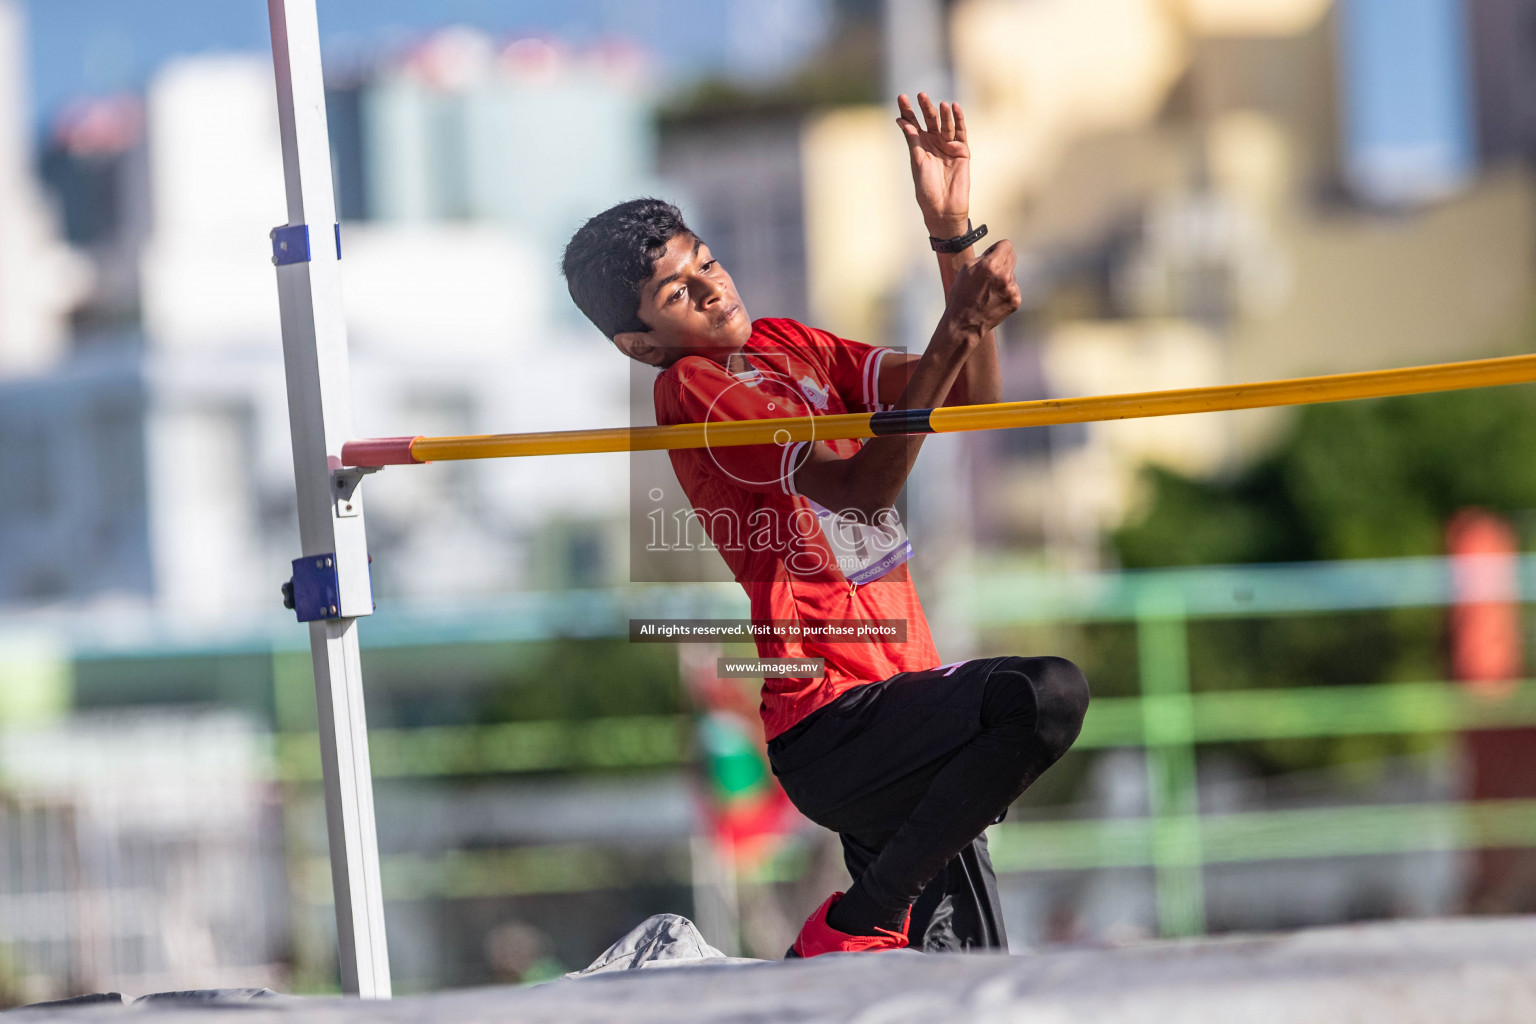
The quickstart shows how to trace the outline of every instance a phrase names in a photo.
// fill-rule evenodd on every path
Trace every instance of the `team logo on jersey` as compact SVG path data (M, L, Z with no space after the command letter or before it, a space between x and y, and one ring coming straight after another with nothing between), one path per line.
M808 375L801 378L798 382L799 388L811 405L821 412L827 412L829 408L828 390L819 387L814 379Z

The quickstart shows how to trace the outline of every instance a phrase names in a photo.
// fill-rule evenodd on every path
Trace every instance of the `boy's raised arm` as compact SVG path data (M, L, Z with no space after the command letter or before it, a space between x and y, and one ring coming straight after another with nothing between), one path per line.
M1016 256L1010 243L1000 240L978 258L973 247L954 253L938 253L947 309L922 356L887 357L882 364L879 382L880 402L908 409L999 401L1001 388L993 328L1019 307L1021 299L1015 276ZM957 103L935 104L925 93L918 93L921 121L905 94L898 98L898 123L907 141L917 201L930 236L947 240L969 233L970 155L963 112ZM795 489L827 508L870 517L893 505L914 464L922 435L873 437L852 457L842 459L823 444L812 443L794 477Z
M965 235L970 229L970 154L964 113L958 103L934 103L926 93L917 94L922 116L921 122L907 95L898 96L898 124L907 142L916 198L928 232L932 238L947 239ZM1000 401L1000 374L993 331L989 328L962 368L951 390L935 404L968 404ZM914 369L915 355L901 360L887 358L881 382L882 402L896 401ZM955 253L936 253L944 291L948 297L960 269L976 259L974 246Z
M896 405L902 408L932 408L948 395L966 364L974 360L995 326L1018 308L1021 298L1014 274L1016 256L1009 241L998 241L979 258L960 268L949 291L946 311L922 356L912 362ZM870 438L855 455L842 459L821 442L808 445L805 460L794 473L794 486L799 492L832 511L851 511L872 520L879 511L893 506L911 470L924 437L920 435L895 435Z

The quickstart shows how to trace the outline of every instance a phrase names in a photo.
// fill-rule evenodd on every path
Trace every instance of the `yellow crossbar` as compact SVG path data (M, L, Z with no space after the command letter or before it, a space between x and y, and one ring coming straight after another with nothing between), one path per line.
M900 411L576 431L394 439L402 458L383 458L376 453L387 445L379 441L351 442L343 451L343 463L362 466L411 461L419 462L606 452L720 447L870 437L886 434L915 434L1013 428L1320 403L1536 382L1536 354L1464 362L1179 390Z

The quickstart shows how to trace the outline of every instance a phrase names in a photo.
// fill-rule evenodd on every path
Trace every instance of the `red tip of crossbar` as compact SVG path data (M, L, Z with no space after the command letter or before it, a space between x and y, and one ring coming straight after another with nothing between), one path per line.
M343 465L351 467L378 467L390 465L418 464L411 451L411 445L423 435L357 440L347 442L342 446L341 459Z

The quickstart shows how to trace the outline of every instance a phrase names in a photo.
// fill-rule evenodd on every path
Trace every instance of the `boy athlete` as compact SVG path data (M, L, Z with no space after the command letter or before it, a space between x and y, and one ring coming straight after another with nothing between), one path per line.
M823 677L765 679L761 706L772 768L792 801L808 818L840 834L853 886L828 898L807 920L788 955L805 957L833 951L1007 949L984 830L1076 740L1090 695L1078 668L1061 658L997 657L941 666L904 562L913 553L893 508L923 442L920 434L866 439L673 451L670 456L679 480L715 544L749 595L753 623L795 621L810 633L759 637L759 656L823 658ZM575 304L628 356L661 369L653 389L658 423L709 422L993 402L1000 397L994 328L1020 305L1012 247L1001 240L977 258L969 222L969 155L963 111L918 94L922 120L903 95L897 122L907 141L918 202L938 257L948 307L921 357L848 341L786 319L749 320L730 277L671 204L649 198L619 204L578 229L564 253L563 270ZM862 622L895 629L871 642L841 642L816 629Z

